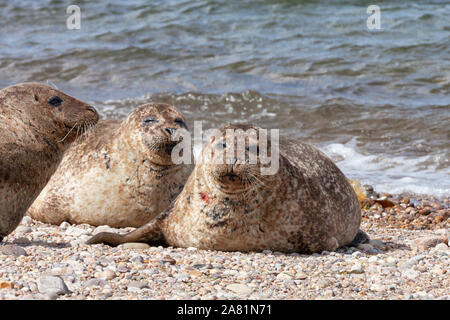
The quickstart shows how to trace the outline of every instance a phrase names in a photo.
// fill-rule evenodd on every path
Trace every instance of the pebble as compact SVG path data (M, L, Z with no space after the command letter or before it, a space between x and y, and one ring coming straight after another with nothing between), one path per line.
M18 257L21 256L26 256L28 255L26 251L21 247L17 245L13 244L0 244L0 254Z
M444 243L441 243L437 244L434 248L435 250L440 251L446 251L450 248Z
M71 226L70 226L66 229L65 233L68 235L76 237L79 237L83 235L89 235L92 233L87 230L82 229L77 227Z
M128 284L128 288L134 287L135 288L141 289L146 288L148 288L148 284L144 282L140 281L133 281Z
M110 269L105 269L104 271L95 273L95 276L98 278L106 280L111 280L115 278L116 278L116 273Z
M96 278L92 278L94 279L90 279L86 284L86 287L92 287L96 286L99 287L103 287L107 284L105 280Z
M253 290L253 289L244 284L236 283L235 284L231 284L226 287L229 290L241 295L246 295L250 294Z
M53 293L57 295L60 295L69 294L70 292L63 279L59 276L58 276L42 275L44 276L40 276L37 280L37 286L40 293L46 294Z
M276 278L278 279L276 280L291 280L292 278L293 277L285 273L281 273L279 274L278 274Z
M64 222L61 223L59 227L60 227L61 230L66 230L70 227L70 223L64 221Z
M131 242L129 243L121 244L119 247L126 249L147 249L151 247L146 243L137 243Z
M356 264L355 264L351 267L350 272L355 273L363 273L364 271L363 266L362 268L362 264L358 263Z

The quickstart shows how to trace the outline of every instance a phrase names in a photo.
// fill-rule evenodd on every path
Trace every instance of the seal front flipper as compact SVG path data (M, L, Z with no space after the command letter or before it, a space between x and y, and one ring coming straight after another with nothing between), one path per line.
M347 245L350 246L354 247L358 246L360 244L368 243L370 240L370 238L367 233L359 229L355 237L350 244Z
M165 244L166 242L161 228L161 224L168 215L172 207L169 208L152 220L143 226L138 228L130 233L122 235L120 234L105 232L98 233L87 241L86 244L96 244L103 243L112 246L117 246L124 243L135 242L143 242L156 245Z

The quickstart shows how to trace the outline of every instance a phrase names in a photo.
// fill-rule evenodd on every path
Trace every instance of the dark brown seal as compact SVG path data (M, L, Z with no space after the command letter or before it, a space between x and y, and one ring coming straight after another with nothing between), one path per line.
M172 106L159 103L151 103L137 107L123 121L111 120L101 120L86 137L77 141L67 150L59 167L39 196L28 210L28 215L37 220L58 225L65 221L77 224L85 223L96 226L107 225L114 227L138 227L144 225L167 207L181 191L191 171L193 166L182 164L174 164L171 159L171 150L177 142L172 139L178 129L187 129L184 116Z
M280 141L279 170L273 175L262 175L261 152L253 146L259 142L255 138L246 138L246 160L242 163L232 161L227 164L217 164L216 159L224 157L224 151L230 148L229 144L224 143L226 129L238 129L247 130L255 127L240 125L229 125L220 129L222 138L212 137L204 147L198 162L181 193L170 207L147 224L126 235L120 235L112 233L99 233L89 240L88 244L103 243L115 245L127 242L136 242L163 243L177 247L196 247L202 249L230 251L261 251L266 249L275 251L313 253L325 250L332 251L341 246L350 244L357 234L361 219L361 212L357 196L343 174L329 158L311 145L299 141L287 140ZM253 165L249 161L250 150L256 151L259 161ZM212 158L207 157L212 153Z
M55 171L62 158L63 153L69 145L79 135L97 122L99 117L95 109L91 106L49 86L37 83L26 83L8 87L0 90L0 235L0 239L12 232L20 222L29 207Z

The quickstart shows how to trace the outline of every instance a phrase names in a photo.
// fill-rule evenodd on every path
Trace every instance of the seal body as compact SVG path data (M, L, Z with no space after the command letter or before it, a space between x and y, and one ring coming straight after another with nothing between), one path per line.
M65 221L76 224L86 223L94 226L107 225L114 227L139 227L153 218L170 204L181 191L193 167L182 164L175 165L171 159L172 148L176 142L170 139L176 130L186 128L184 116L174 108L168 105L151 103L137 107L124 121L110 120L101 120L87 136L73 144L65 154L61 164L44 189L28 211L28 216L46 223L59 224Z
M172 206L154 220L130 233L125 235L106 233L95 235L88 243L104 243L115 245L126 242L164 242L175 247L196 247L202 249L229 251L261 251L266 249L275 251L313 253L325 250L332 251L341 246L350 244L357 234L361 220L361 213L357 196L343 174L327 156L312 146L303 142L288 140L281 141L279 147L279 170L273 175L260 175L261 164L252 165L247 161L243 163L216 164L214 159L223 155L229 147L222 141L213 138L204 146L199 160L184 188ZM224 137L226 129L247 129L252 128L247 126L230 125L220 129ZM258 141L246 140L250 145ZM221 144L224 151L216 151ZM215 153L214 157L207 157L211 153Z
M62 158L64 152L70 144L81 134L97 122L99 118L95 109L91 106L49 86L37 83L23 83L0 90L0 233L0 239L12 232L20 222L29 207L55 171Z

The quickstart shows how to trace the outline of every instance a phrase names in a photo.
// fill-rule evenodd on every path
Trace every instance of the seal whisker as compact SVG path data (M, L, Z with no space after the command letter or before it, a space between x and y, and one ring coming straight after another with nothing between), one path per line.
M75 123L75 124L64 137L64 138L58 141L59 142L63 142L65 140L75 127L76 125L77 127L78 122Z

